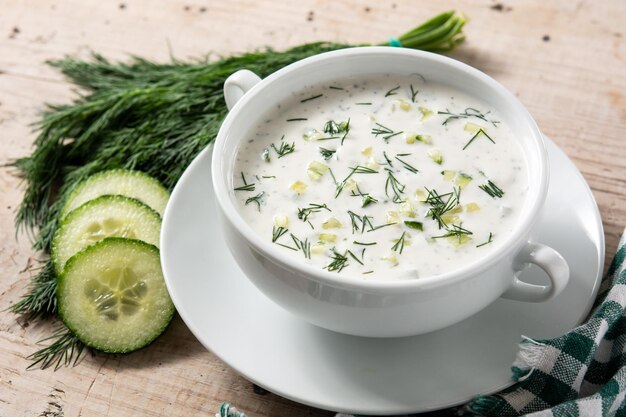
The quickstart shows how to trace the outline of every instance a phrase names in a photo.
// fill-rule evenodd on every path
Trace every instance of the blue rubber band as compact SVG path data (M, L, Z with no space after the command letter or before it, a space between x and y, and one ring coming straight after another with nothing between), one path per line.
M391 46L396 47L400 47L404 46L402 44L397 38L391 37L390 39L389 37L388 44Z

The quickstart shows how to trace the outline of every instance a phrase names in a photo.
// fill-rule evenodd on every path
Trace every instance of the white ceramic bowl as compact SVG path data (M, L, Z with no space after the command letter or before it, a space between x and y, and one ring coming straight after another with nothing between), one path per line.
M483 73L462 63L439 55L401 48L381 47L359 47L321 54L292 64L263 79L244 69L232 75L225 84L225 98L230 111L218 134L213 152L212 175L225 240L236 261L247 276L265 295L287 310L316 325L342 333L373 337L395 337L413 335L440 329L458 322L478 312L501 296L522 301L543 301L555 296L565 287L569 277L568 264L554 249L528 239L533 226L541 211L547 193L548 171L546 151L541 133L532 118L517 99L501 85ZM275 245L257 235L237 211L233 189L233 164L238 147L266 110L272 108L304 84L333 81L351 75L387 73L405 75L419 73L426 79L450 85L480 99L499 111L522 145L529 168L529 191L515 230L498 249L462 268L437 276L401 281L367 281L326 271L304 263L301 259L288 257ZM518 279L519 272L530 264L535 264L545 271L549 279L549 285L529 284Z

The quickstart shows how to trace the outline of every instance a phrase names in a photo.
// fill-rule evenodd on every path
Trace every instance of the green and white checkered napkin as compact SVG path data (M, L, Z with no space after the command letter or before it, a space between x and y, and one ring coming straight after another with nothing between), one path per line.
M478 397L468 404L460 413L466 415L509 417L525 415L531 417L626 416L626 229L610 268L602 284L592 313L587 322L557 338L546 340L523 339L516 359L512 367L513 377L517 382L509 388L495 395ZM224 403L216 417L244 417L246 415ZM336 417L353 417L339 413Z

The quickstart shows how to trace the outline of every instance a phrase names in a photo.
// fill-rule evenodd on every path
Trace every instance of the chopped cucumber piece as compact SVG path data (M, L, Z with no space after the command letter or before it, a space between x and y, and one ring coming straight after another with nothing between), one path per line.
M69 195L61 212L61 218L65 217L72 211L88 201L103 195L122 195L134 198L149 206L162 215L169 198L169 192L163 187L159 181L142 172L122 169L114 169L97 173L80 182Z
M163 278L158 250L155 246L136 240L120 238L106 238L72 257L58 279L56 295L60 316L66 326L86 345L105 352L122 353L134 351L151 343L165 330L172 318L175 310L170 298Z
M158 213L138 200L122 196L105 195L89 201L71 212L61 223L54 236L51 255L57 274L61 273L68 259L88 246L107 237L122 237L136 239L158 246L160 235L161 219Z

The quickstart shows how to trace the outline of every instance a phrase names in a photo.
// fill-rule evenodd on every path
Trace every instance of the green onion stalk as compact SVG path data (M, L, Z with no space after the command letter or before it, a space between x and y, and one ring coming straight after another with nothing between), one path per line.
M349 44L329 42L316 42L302 45L283 51L267 49L219 59L190 62L173 61L162 65L136 56L128 62L111 62L102 56L94 53L88 62L69 57L47 63L59 70L74 84L81 87L82 94L69 104L47 106L36 126L38 133L32 154L9 163L26 182L26 190L16 216L16 230L24 230L32 237L34 249L49 252L54 234L58 226L59 213L69 192L77 183L98 171L116 168L137 169L157 178L171 190L186 168L197 154L214 140L227 111L222 93L223 83L228 76L244 67L264 77L291 63L313 55L354 46ZM448 52L464 41L462 29L466 21L464 16L453 10L436 16L403 35L380 44L434 52ZM30 286L22 298L9 309L31 319L56 315L56 274L48 259L33 276ZM47 339L54 340L48 346L32 355L33 365L42 367L75 364L83 349L79 341L65 328Z

